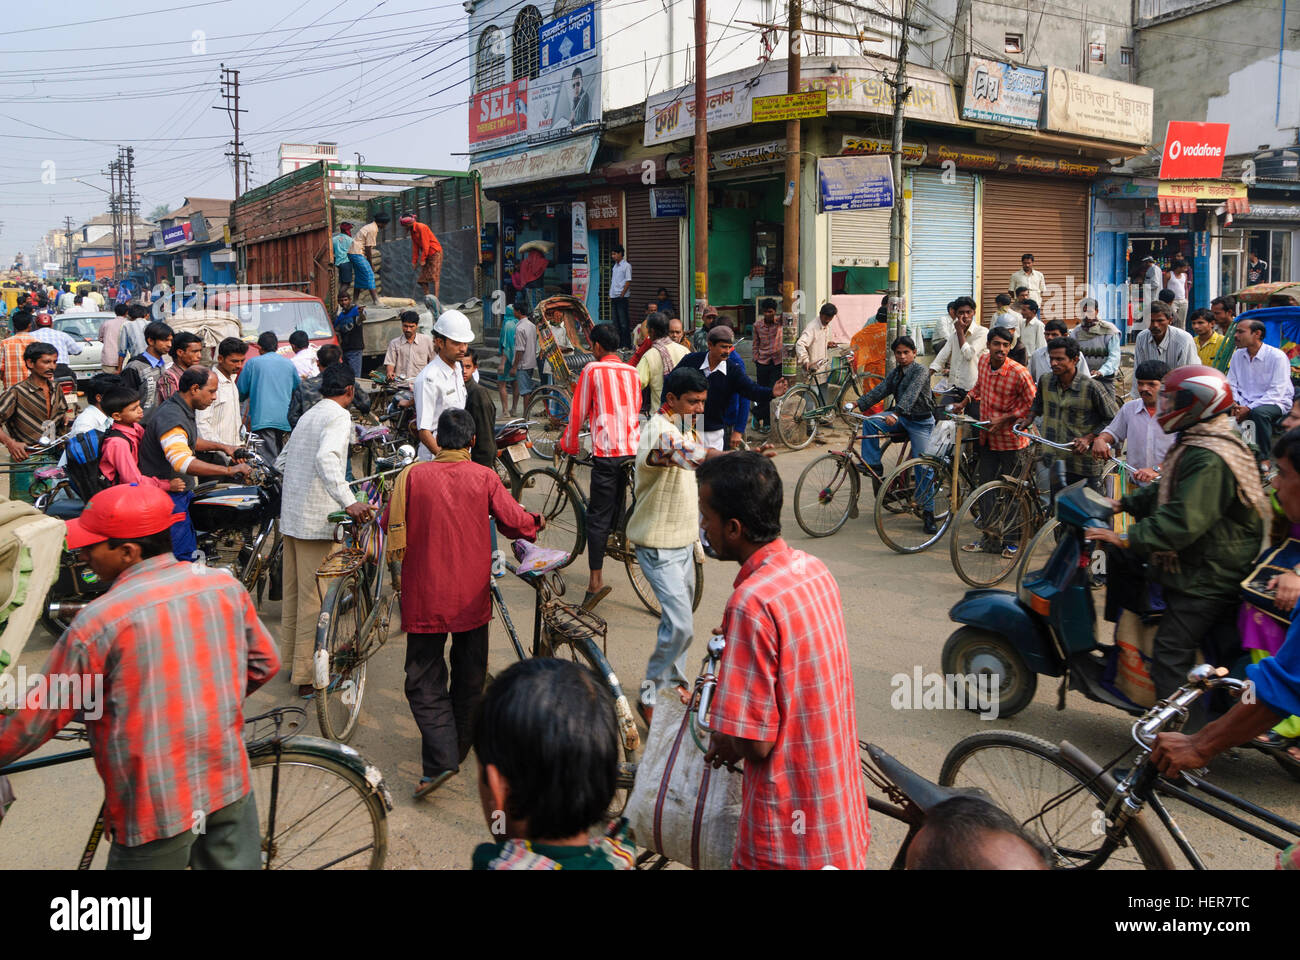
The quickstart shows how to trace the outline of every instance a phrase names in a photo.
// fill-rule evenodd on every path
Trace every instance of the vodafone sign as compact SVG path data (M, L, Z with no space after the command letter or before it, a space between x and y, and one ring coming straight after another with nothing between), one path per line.
M1221 176L1230 124L1169 121L1159 175L1159 179L1182 179L1217 178Z

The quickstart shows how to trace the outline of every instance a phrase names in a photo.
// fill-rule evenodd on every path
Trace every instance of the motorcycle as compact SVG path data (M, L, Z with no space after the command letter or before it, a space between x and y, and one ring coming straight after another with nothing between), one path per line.
M1118 646L1098 642L1091 584L1092 544L1084 539L1085 528L1110 526L1113 511L1107 499L1080 481L1058 490L1055 500L1058 541L1042 569L1020 571L1016 590L971 589L950 609L949 618L962 626L947 639L941 657L944 674L964 677L988 675L996 689L997 717L1016 715L1033 700L1039 675L1063 678L1057 709L1063 709L1066 689L1078 690L1091 700L1140 716L1147 710L1114 691L1108 680L1114 676ZM1063 480L1063 466L1059 464L1053 487Z
M196 489L189 512L195 528L201 559L205 565L228 570L243 583L259 606L264 596L271 601L280 600L282 543L278 522L282 492L280 472L259 451L260 438L252 436L245 454L253 470L242 485L233 486L216 482L201 483ZM63 550L59 572L45 599L43 622L54 635L60 635L84 605L105 592L108 587L80 557L80 551ZM66 521L79 517L85 505L59 475L59 468L48 468L43 479L56 483L53 489L37 498L36 507L46 514ZM57 497L59 490L66 490L71 496Z

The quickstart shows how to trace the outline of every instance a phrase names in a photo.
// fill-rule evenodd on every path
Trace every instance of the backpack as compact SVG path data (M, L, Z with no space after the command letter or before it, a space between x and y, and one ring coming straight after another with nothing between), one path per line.
M65 472L78 497L85 503L95 494L113 485L102 474L100 463L107 437L114 432L110 429L104 431L92 430L70 437L66 443L66 455Z

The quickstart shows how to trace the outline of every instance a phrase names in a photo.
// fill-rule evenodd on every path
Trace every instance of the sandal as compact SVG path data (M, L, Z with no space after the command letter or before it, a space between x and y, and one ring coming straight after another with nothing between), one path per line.
M432 777L422 777L413 794L413 799L420 799L428 795L446 783L457 772L448 770L440 773Z
M598 591L594 593L589 591L586 592L581 606L584 610L589 611L593 610L596 605L610 593L612 588L608 586L604 586Z
M1282 736L1275 731L1271 730L1251 740L1249 745L1264 752L1274 754L1281 754L1294 761L1300 761L1300 757L1290 751L1300 746L1300 741Z

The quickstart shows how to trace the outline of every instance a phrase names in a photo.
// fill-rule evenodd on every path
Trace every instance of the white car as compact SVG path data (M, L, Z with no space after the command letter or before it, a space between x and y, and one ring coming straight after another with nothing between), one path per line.
M58 315L53 319L55 328L83 342L82 353L69 356L69 366L74 372L79 386L94 376L102 372L102 344L99 338L101 328L104 322L115 315L111 312L96 312L94 313L75 313Z

